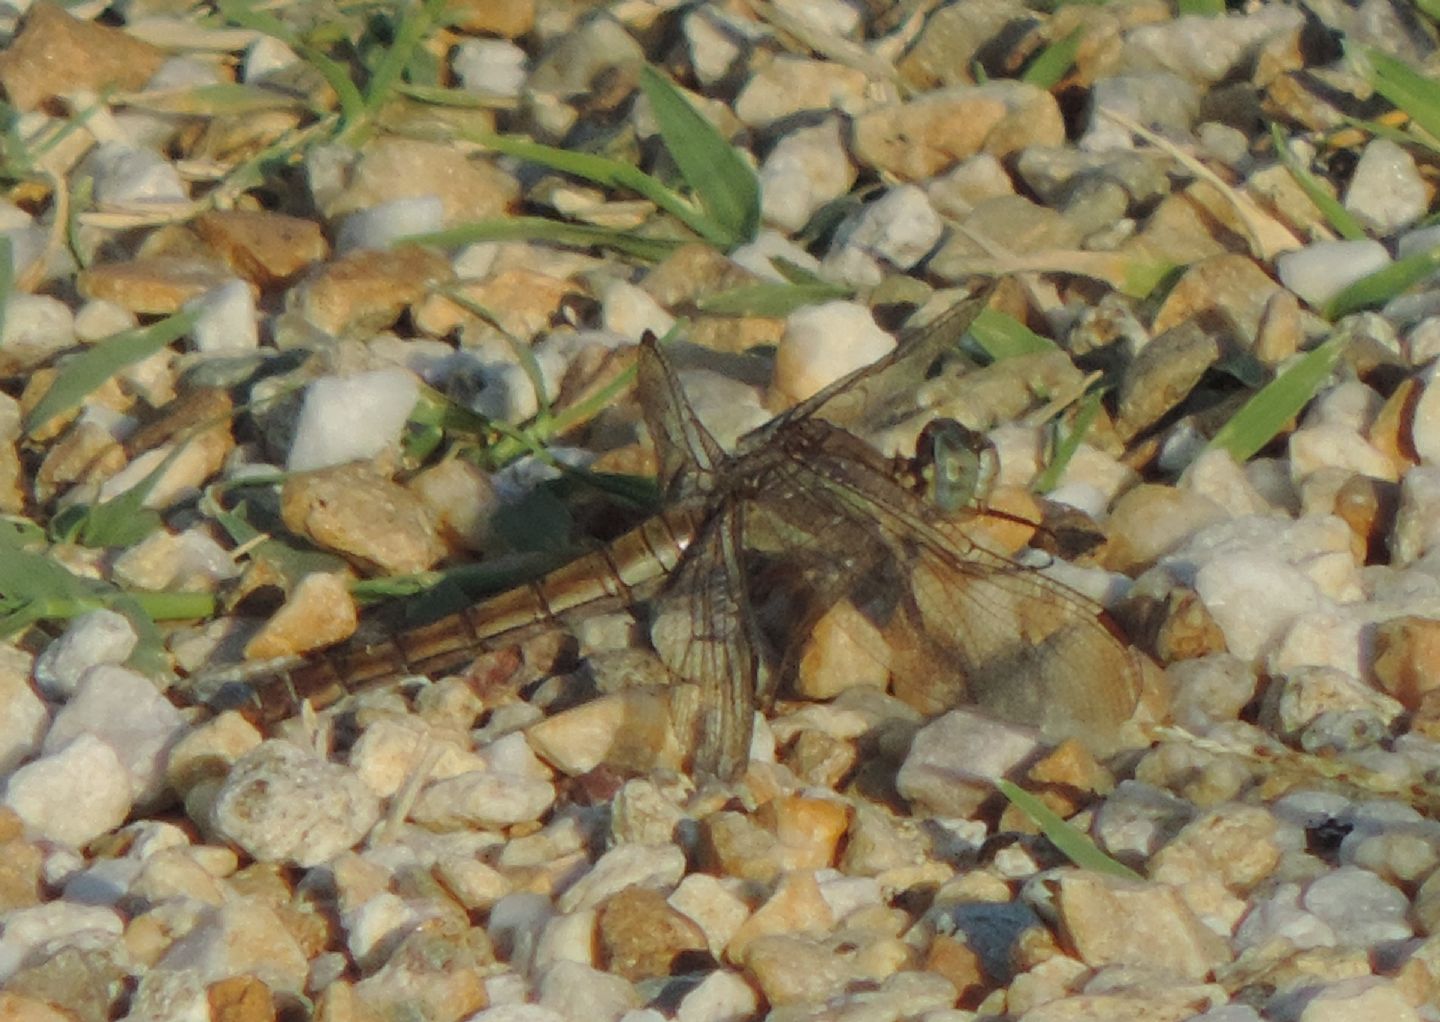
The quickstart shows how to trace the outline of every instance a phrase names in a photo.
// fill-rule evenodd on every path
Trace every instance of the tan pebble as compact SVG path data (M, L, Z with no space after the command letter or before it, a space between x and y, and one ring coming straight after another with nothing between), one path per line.
M757 814L758 822L775 834L780 846L781 860L785 869L813 869L827 867L834 861L838 845L848 826L849 814L844 804L834 800L791 796L784 796L765 803Z
M747 944L739 964L751 975L772 1008L782 1008L788 1005L824 1002L856 978L855 971L847 960L813 938L787 934L773 934L758 937Z
M1064 139L1064 122L1053 97L1036 87L1015 88L1016 82L995 82L979 86L961 86L935 91L905 103L873 109L855 118L852 146L858 163L889 172L905 182L927 179L982 151L1000 158L1028 145L1060 145Z
M77 92L100 92L112 87L127 90L141 89L166 59L165 51L114 27L74 18L58 4L46 2L33 5L20 31L0 54L0 83L10 103L23 112L35 109L48 99Z
M1415 447L1413 432L1417 407L1422 391L1421 381L1413 376L1405 379L1393 390L1365 432L1366 438L1373 447L1389 459L1397 474L1403 475L1406 470L1420 461L1420 456Z
M244 657L249 660L262 660L293 656L340 642L353 634L358 624L358 610L348 588L348 574L312 572L303 577L281 607L245 647Z
M1291 292L1281 289L1272 293L1267 300L1258 325L1253 352L1259 360L1270 366L1277 366L1297 351L1303 338L1303 331L1298 298Z
M526 268L504 269L482 280L464 283L457 288L457 297L494 313L496 326L507 335L524 340L534 339L547 329L556 318L566 300L577 294L577 285L569 281ZM414 314L416 326L430 336L443 336L477 320L475 314L446 295L432 295L418 305Z
M253 976L237 976L216 981L207 988L206 995L212 1022L272 1022L276 1017L276 1010L273 996L268 987Z
M166 765L167 783L173 790L184 793L202 779L222 777L233 763L264 740L262 734L239 712L226 711L190 730L169 750Z
M884 689L889 675L890 650L880 629L849 601L842 599L834 603L815 623L808 633L798 665L795 686L799 697L817 700L831 699L848 688L864 684Z
M445 226L504 215L520 195L517 181L488 157L467 155L459 146L421 139L392 136L376 138L365 146L344 191L324 207L324 214L331 219L398 199L435 196L443 205Z
M925 960L924 970L940 974L957 989L959 1006L963 1008L973 1008L982 1000L993 984L984 973L980 955L967 944L953 937L941 934L933 938Z
M642 773L658 768L679 770L682 762L682 752L670 721L668 701L663 694L650 689L632 688L606 695L542 720L526 730L526 736L535 752L566 775L575 776L586 773L603 763L618 770Z
M1399 700L1408 709L1417 709L1426 695L1440 688L1440 620L1410 615L1406 615L1380 623L1375 629L1372 668L1376 680L1382 690Z
M1226 941L1203 925L1173 888L1076 871L1064 874L1058 885L1056 904L1063 929L1082 960L1093 967L1118 964L1141 965L1167 970L1185 978L1201 979L1230 960L1232 954Z
M81 272L77 279L77 289L84 298L108 300L134 313L148 315L169 315L179 311L184 303L230 280L229 272L222 267L193 258L159 256L123 262L97 265Z
M455 26L474 34L494 35L503 38L516 39L529 33L534 24L536 0L453 0L447 8L447 18L452 19Z
M10 1022L74 1022L75 1016L54 1006L47 1001L15 993L0 991L0 1017Z
M1234 331L1229 339L1248 349L1254 344L1270 298L1283 290L1253 259L1236 253L1228 253L1200 261L1187 267L1156 313L1151 329L1155 336L1195 317L1209 317L1209 321L1223 323L1228 331Z
M804 729L797 735L785 758L786 765L805 783L822 788L835 788L854 767L858 756L858 750L853 743L816 730Z
M759 937L777 934L824 933L834 925L833 913L821 893L812 870L797 870L782 877L771 897L751 915L730 940L725 952L727 958L738 965L742 960L748 944Z
M718 956L750 914L750 908L735 892L736 885L705 873L691 873L684 878L667 899L670 905L697 923L705 934L711 955Z
M411 492L363 462L289 475L281 491L281 515L287 527L323 547L353 556L388 574L404 574L427 570L446 554L427 510Z
M700 825L699 856L702 867L719 874L770 883L781 873L779 843L773 832L743 813L726 811L713 813L703 818Z
M289 283L309 266L326 258L329 248L319 224L314 221L268 211L210 210L197 216L192 225L197 233L236 274L262 288L269 288Z
M676 972L677 960L687 953L708 952L705 934L695 922L670 906L660 892L632 885L608 899L599 907L598 928L603 967L633 981L668 976Z
M1334 511L1350 528L1353 535L1352 554L1356 563L1366 564L1381 563L1388 555L1386 544L1394 523L1399 500L1399 485L1356 472L1334 494Z
M408 307L422 300L432 287L452 279L453 273L447 261L440 255L411 244L384 251L361 250L326 264L306 280L297 294L297 307L309 322L335 336L351 333L368 334L391 325Z
M17 834L0 840L0 913L40 904L43 879L42 867L44 857L39 846ZM15 822L20 822L8 808L5 816Z

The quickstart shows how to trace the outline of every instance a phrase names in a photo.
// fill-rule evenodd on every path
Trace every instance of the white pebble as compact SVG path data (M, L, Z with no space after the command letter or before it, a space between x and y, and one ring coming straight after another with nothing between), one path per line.
M352 770L325 761L285 742L270 740L247 753L238 760L215 797L211 821L219 836L236 844L258 861L292 861L303 867L318 865L359 842L379 818L379 801Z
M684 854L677 845L657 845L623 844L610 849L595 864L593 868L560 896L558 906L563 913L597 906L612 894L632 885L669 890L679 882L685 871Z
M83 674L95 665L123 663L135 648L137 637L132 625L123 615L106 609L96 609L73 619L59 639L49 644L36 660L35 679L42 692L51 698L59 700L69 698L75 691Z
M801 401L849 373L882 357L894 348L895 339L878 327L867 308L855 302L836 301L800 309L790 315L776 352L773 383L774 390L789 403Z
M801 229L821 206L847 193L856 181L857 173L842 138L838 119L830 117L818 124L791 131L782 138L766 158L758 173L761 189L763 218L768 223L792 233Z
M19 967L32 964L30 957L33 953L43 961L63 946L102 948L112 945L122 937L125 923L120 914L110 908L78 905L60 900L53 900L42 904L12 909L5 913L5 925L0 940L0 984L4 983Z
M267 75L298 63L300 58L290 47L275 37L261 34L246 50L243 61L243 81L252 82Z
M1347 866L1317 878L1306 887L1301 899L1303 906L1330 926L1341 944L1363 948L1384 942L1409 939L1414 933L1407 919L1409 903L1403 892L1366 870Z
M85 302L74 314L74 332L76 340L87 345L137 326L137 319L133 313L119 304L103 299L96 299Z
M1414 158L1405 148L1388 139L1376 138L1367 144L1356 165L1344 197L1344 205L1378 234L1387 235L1417 220L1427 212L1429 201L1428 188L1418 172Z
M914 185L906 184L891 190L878 200L868 205L842 226L837 234L837 243L842 247L859 249L900 269L910 269L934 248L944 230L943 223L923 190Z
M164 790L166 757L169 749L186 727L181 713L144 676L115 664L101 664L86 671L72 697L56 716L43 744L43 752L55 753L85 734L112 745L133 787L133 798L142 804L154 802Z
M78 848L123 823L133 806L133 782L111 744L89 735L81 735L61 750L19 768L9 779L3 801L28 827L46 839Z
M810 272L818 274L821 268L819 260L783 234L771 229L761 229L753 240L733 250L730 254L731 261L755 274L762 279L779 283L788 280L776 265L776 260L782 260Z
M233 279L207 291L186 305L199 313L191 333L195 350L206 353L240 353L256 349L259 345L257 313L254 296L246 283L238 279Z
M469 39L462 42L455 48L450 61L453 73L459 78L462 88L469 92L492 96L517 97L522 93L528 73L527 57L523 49L505 39Z
M173 165L153 150L137 148L123 142L105 142L85 159L84 167L93 177L96 203L107 205L130 205L148 202L183 202L188 198L184 185Z
M67 306L52 296L23 294L10 294L6 303L3 331L0 335L0 349L6 360L25 368L36 366L75 343L74 317Z
M674 324L675 320L649 293L629 282L617 280L606 286L603 293L601 310L604 329L628 338L637 339L647 330L658 336L664 336Z
M422 826L440 830L454 830L474 827L495 828L538 819L555 801L555 788L550 782L508 774L486 771L471 772L434 782L421 791L411 811L411 817Z
M374 457L398 440L405 423L418 398L419 386L415 375L403 370L383 369L342 377L326 377L313 381L307 390L287 462L290 471L307 471Z
M444 208L442 200L435 194L396 199L382 203L349 215L341 225L337 242L337 252L344 253L364 249L387 249L400 239L410 235L438 231L444 224Z
M0 649L0 777L4 776L39 749L50 720L50 710L29 682L32 663L29 654L13 646L3 645Z
M993 794L993 785L1035 752L1040 741L1036 730L1001 722L972 709L964 708L950 711L925 726L916 735L896 779L896 788L905 799L935 816L968 817Z
M1391 261L1388 252L1377 240L1366 239L1355 241L1334 241L1313 243L1300 250L1277 256L1276 265L1279 278L1285 286L1313 307L1320 307L1348 285L1388 265Z

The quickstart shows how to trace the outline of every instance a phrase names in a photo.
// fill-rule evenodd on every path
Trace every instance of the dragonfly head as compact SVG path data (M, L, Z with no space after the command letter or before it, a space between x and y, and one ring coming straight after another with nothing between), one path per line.
M999 461L995 447L987 437L949 418L938 418L926 425L917 440L915 463L918 474L931 502L946 514L984 504L998 475Z

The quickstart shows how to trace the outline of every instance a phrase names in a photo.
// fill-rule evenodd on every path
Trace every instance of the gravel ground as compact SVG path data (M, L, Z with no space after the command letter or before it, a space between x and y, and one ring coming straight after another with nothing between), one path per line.
M1032 9L1012 0L759 0L683 5L658 0L246 5L133 2L0 5L8 275L0 348L0 777L0 1017L9 1020L476 1020L518 1022L964 1019L1345 1022L1440 1020L1440 512L1440 313L1433 206L1440 107L1408 73L1437 66L1436 25L1401 0L1254 5L1182 16L1156 0ZM888 456L913 450L917 422L946 414L989 436L1001 458L990 506L1048 522L1080 519L1097 540L1068 561L1012 543L1011 554L1103 603L1166 676L1120 733L1059 742L965 706L935 706L858 650L858 624L825 620L734 781L688 774L683 702L633 615L608 609L497 643L457 675L374 689L270 727L196 701L218 665L290 656L347 639L377 597L426 601L532 574L539 562L635 523L638 512L556 465L635 482L658 466L624 376L642 333L672 330L683 389L724 446L890 347L894 328L933 317L985 280L998 280L965 361L903 396L919 415L865 435ZM1071 823L1067 833L995 792L1005 776ZM1378 295L1357 280L1419 268ZM715 129L676 140L691 108ZM1083 692L1111 692L1114 677L1084 677Z

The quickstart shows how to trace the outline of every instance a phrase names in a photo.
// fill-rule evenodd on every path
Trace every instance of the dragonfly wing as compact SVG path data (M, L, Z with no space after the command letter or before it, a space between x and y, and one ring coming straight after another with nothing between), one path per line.
M864 423L873 422L886 403L913 394L929 369L944 352L962 339L991 299L994 289L992 284L974 297L959 302L927 323L902 333L895 348L880 360L851 372L773 419L750 436L749 447L758 446L790 423L810 417L820 417L842 428L854 428Z
M651 643L673 675L697 687L699 700L695 770L726 778L736 776L748 762L756 700L757 678L760 672L759 641L749 603L742 543L745 513L743 502L727 504L708 521L654 603Z
M1004 718L1039 727L1051 739L1075 736L1103 755L1116 749L1122 727L1135 714L1144 679L1139 656L1112 630L1102 608L1082 594L973 540L962 527L969 518L948 519L917 494L897 483L872 448L841 430L813 421L791 431L792 444L785 465L775 467L768 493L757 498L772 529L784 522L787 535L776 539L801 563L820 560L849 573L851 599L878 615L891 647L891 667L896 694L931 714L968 699ZM831 577L820 599L830 601L837 586Z
M637 368L638 392L646 424L656 448L659 465L659 482L668 502L711 492L718 471L725 460L724 452L696 415L679 381L678 375L653 335L647 334L641 342Z

